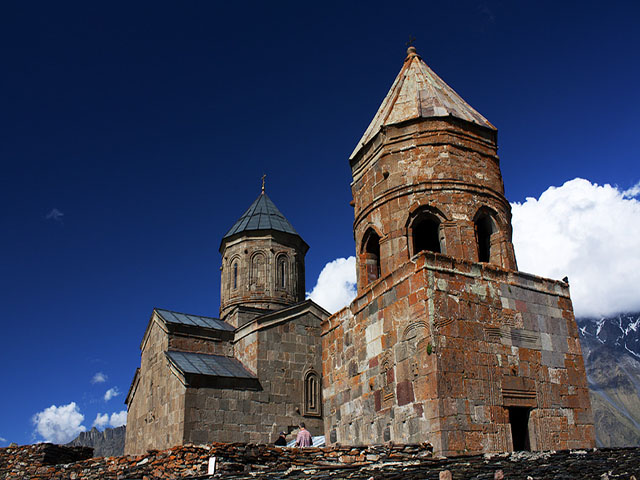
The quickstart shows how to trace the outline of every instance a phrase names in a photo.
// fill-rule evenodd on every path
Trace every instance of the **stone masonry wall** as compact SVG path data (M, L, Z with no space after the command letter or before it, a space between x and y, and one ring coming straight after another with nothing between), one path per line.
M166 448L183 443L184 399L186 388L170 370L165 354L168 348L168 337L166 333L160 326L158 322L153 322L145 339L141 354L141 361L140 376L134 388L135 392L131 399L128 410L125 450L125 454L137 454L145 452L150 448Z
M479 213L484 211L490 214L495 230L491 236L491 250L490 263L510 269L517 269L511 238L511 215L509 203L504 196L504 188L500 171L495 132L453 119L443 120L429 119L386 128L368 148L362 150L352 161L354 212L354 233L358 255L358 288L360 293L368 282L363 256L367 230L373 229L380 238L380 264L383 276L388 275L418 252L413 251L411 222L421 212L427 212L438 218L441 252L456 258L478 261L478 254L475 221Z
M234 342L233 346L235 358L239 360L247 369L255 375L258 373L258 340L259 332L254 332L240 338Z
M304 251L301 239L273 232L262 235L248 233L239 239L226 243L222 252L221 281L221 297L220 316L224 321L233 307L239 305L276 310L283 307L304 300ZM279 258L284 260L284 277L279 267ZM228 318L229 322L238 327L233 318ZM237 274L234 267L237 263Z
M388 441L430 442L438 454L455 455L505 451L514 449L509 417L509 408L520 407L530 410L528 433L531 450L543 450L593 447L594 438L589 399L577 330L566 284L487 265L458 260L426 252L370 286L347 308L332 316L323 326L325 429L330 443L370 444Z
M221 340L212 338L198 337L192 335L170 334L169 337L168 350L172 350L190 352L228 356L233 356L233 348L231 342L227 340Z
M322 373L322 353L321 320L311 313L307 313L297 318L260 331L259 369L258 374L264 389L270 392L269 405L263 408L268 412L268 417L274 415L275 419L266 421L264 425L271 425L271 431L274 436L282 426L284 431L291 431L302 421L306 422L307 429L314 435L320 435L324 433L321 407L316 415L305 412L304 401L304 384L305 374L311 371L316 372L320 380ZM318 384L318 398L321 406L321 385Z
M274 441L281 430L289 432L296 428L299 422L304 421L313 435L322 435L323 423L320 416L305 416L304 408L303 387L305 373L312 369L320 375L322 371L321 356L320 320L308 313L295 319L256 329L253 333L239 339L235 345L237 358L259 378L262 390L258 391L234 389L188 388L186 396L185 441L197 443L216 441L221 442L241 441L256 443L268 443Z

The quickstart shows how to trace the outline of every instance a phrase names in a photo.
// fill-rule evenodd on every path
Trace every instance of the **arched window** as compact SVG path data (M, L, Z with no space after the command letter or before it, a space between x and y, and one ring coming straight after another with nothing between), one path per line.
M254 254L251 260L251 274L250 283L252 287L263 287L265 284L265 272L266 262L265 255L261 252L257 252L259 253Z
M485 208L476 215L475 226L478 254L478 262L491 262L491 239L496 230L494 221L490 213Z
M232 269L232 273L233 279L232 283L234 291L236 288L237 290L238 280L238 262L234 261Z
M366 232L363 238L362 255L362 259L365 271L366 271L366 285L380 278L381 273L380 260L380 238L374 230L370 227Z
M437 253L441 253L440 233L440 219L431 212L422 210L411 220L410 227L410 233L412 244L412 254L414 255L422 251L429 251Z
M286 289L287 285L288 261L287 255L282 255L278 256L276 263L276 282L277 288Z
M304 395L303 404L304 408L303 411L306 416L321 416L320 376L313 370L309 370L304 377Z

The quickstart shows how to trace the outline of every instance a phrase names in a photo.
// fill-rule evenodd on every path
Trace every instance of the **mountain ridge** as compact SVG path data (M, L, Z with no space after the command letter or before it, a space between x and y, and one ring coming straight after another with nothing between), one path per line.
M93 457L120 456L124 455L124 449L126 430L126 425L122 426L113 428L107 428L101 431L94 427L90 430L86 432L82 432L73 440L65 445L72 446L83 446L94 448Z
M640 312L635 313L621 313L610 317L590 318L577 318L583 355L591 399L596 435L596 444L600 447L619 447L640 445Z

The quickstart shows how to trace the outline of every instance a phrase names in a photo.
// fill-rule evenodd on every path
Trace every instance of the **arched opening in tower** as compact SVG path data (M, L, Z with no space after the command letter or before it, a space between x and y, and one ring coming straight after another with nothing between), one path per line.
M440 221L435 217L425 213L415 219L412 225L413 253L416 254L422 251L429 251L437 253L441 253L441 248L439 234Z
M493 225L491 219L488 215L483 215L476 220L476 232L478 248L478 262L490 262L491 256L491 236L493 233Z
M366 271L366 280L367 284L372 282L379 278L381 273L380 268L380 237L370 228L365 235L365 242L363 252L363 258Z

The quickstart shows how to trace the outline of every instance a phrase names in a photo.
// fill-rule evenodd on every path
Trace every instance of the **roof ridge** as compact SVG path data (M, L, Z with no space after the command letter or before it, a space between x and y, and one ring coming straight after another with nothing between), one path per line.
M194 314L183 312L168 309L164 308L154 307L154 310L159 311L164 311L172 313L176 313L184 315L196 316L204 318L209 318L217 320L222 321L219 317L213 317L204 315Z

